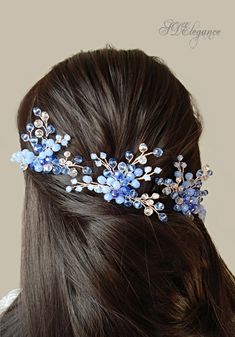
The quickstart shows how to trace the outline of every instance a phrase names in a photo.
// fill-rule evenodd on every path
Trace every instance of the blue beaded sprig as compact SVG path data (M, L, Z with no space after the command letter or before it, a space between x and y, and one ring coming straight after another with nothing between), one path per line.
M164 203L157 200L162 196L170 195L175 202L173 209L186 215L192 217L192 214L198 214L201 218L205 213L205 209L200 203L209 191L199 191L203 180L207 179L212 173L208 165L197 171L195 180L190 172L184 174L184 169L187 165L182 161L183 157L182 155L177 156L178 161L173 164L178 168L175 172L176 182L169 178L156 177L154 182L158 185L164 185L161 195L155 192L150 195L146 193L139 195L138 190L141 186L141 181L150 181L153 174L159 175L163 169L157 166L154 169L150 166L146 166L149 155L154 155L157 159L163 155L163 149L158 147L149 152L146 143L140 143L139 148L140 154L136 155L130 150L125 151L125 161L118 162L116 158L108 158L106 152L94 153L90 153L90 158L94 163L96 167L102 167L102 173L94 180L92 167L84 164L84 159L82 155L71 156L71 152L67 150L61 154L61 149L68 146L68 144L71 139L70 135L66 134L62 136L56 133L56 129L52 124L48 124L49 116L47 112L43 111L37 107L33 107L33 113L37 118L33 123L31 122L26 125L27 133L21 134L21 139L30 144L32 150L24 149L15 153L11 156L11 160L19 163L22 170L30 169L36 172L69 175L71 178L71 184L65 187L67 192L81 192L85 188L103 195L104 200L109 202L113 200L118 204L122 204L127 207L133 206L137 209L144 208L144 214L150 217L155 211L160 221L165 222L169 219L163 211L165 207ZM82 174L82 180L78 181L77 176L80 170Z
M183 156L178 154L177 158L178 162L174 162L174 166L178 169L174 172L175 180L169 178L165 179L161 178L156 178L155 180L156 184L166 186L161 190L165 195L169 195L175 201L174 210L190 217L193 219L193 214L197 214L203 220L205 220L206 212L205 207L200 203L203 201L203 197L208 194L208 190L200 190L204 181L208 179L214 172L209 168L209 165L204 165L201 169L197 170L195 177L194 178L193 173L189 172L185 173L185 169L187 166L186 162L183 162Z

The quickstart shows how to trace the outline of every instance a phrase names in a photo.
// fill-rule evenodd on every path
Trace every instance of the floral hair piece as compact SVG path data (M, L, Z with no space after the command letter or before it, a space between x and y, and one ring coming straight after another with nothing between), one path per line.
M160 221L165 222L169 219L164 211L165 207L164 202L157 200L168 195L174 200L173 210L193 218L193 214L197 214L200 218L205 219L205 209L201 204L204 196L208 194L208 190L201 190L202 182L213 174L208 165L204 166L196 172L196 177L190 172L185 173L184 170L188 165L183 161L183 156L179 155L174 165L177 169L174 173L175 177L175 181L170 178L163 178L158 176L162 171L161 167L144 166L147 164L148 156L152 155L159 159L163 154L163 148L157 147L150 151L145 143L141 143L139 146L140 153L136 155L130 150L125 151L125 161L118 162L116 158L111 157L108 159L106 152L94 153L90 153L90 158L94 163L96 167L102 168L102 171L94 181L92 166L85 165L85 161L82 155L78 154L74 157L67 149L62 153L63 148L67 148L68 144L71 139L70 135L66 134L64 136L57 134L54 126L48 123L49 117L48 113L35 106L32 111L36 118L33 123L31 122L27 123L26 128L27 133L21 133L21 139L25 142L29 142L30 146L32 150L25 149L12 154L11 161L19 162L21 170L25 170L28 168L38 173L59 175L61 174L70 176L70 185L66 186L66 192L81 192L85 188L103 195L104 200L109 202L113 200L118 204L122 204L127 207L133 206L137 209L144 208L144 214L148 216L156 213ZM158 175L154 178L156 184L163 187L161 194L154 192L150 195L146 193L139 195L138 190L141 186L141 181L150 181L153 175ZM80 171L82 174L82 181L76 178Z

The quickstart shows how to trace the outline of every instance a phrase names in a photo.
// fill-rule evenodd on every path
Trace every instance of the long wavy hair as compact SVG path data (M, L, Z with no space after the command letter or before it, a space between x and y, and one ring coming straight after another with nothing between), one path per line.
M170 198L165 199L166 211L169 219L168 223L161 223L156 216L147 217L143 211L104 201L100 195L88 190L78 193L66 193L65 188L69 177L49 174L45 175L27 169L24 173L25 181L25 196L22 235L22 242L20 294L1 317L1 337L200 337L234 337L235 287L234 277L220 256L203 222L196 216L193 220L172 210ZM61 135L67 133L72 136L71 153L80 153L89 159L89 153L104 151L122 161L125 149L138 150L138 145L144 141L150 148L161 146L166 154L157 161L166 177L174 176L173 162L179 153L183 155L190 171L195 173L201 165L198 143L202 130L202 121L195 100L162 59L148 55L139 49L119 50L109 45L101 49L78 53L57 64L28 91L18 109L18 133L24 132L26 123L32 119L32 106L40 106L50 114L51 121ZM143 183L140 192L158 192L158 186L151 180ZM154 166L156 158L151 158L149 163ZM27 144L21 141L21 147L26 148Z

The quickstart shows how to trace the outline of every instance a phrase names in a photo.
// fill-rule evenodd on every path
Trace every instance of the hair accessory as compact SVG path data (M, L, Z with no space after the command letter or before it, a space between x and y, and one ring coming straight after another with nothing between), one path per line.
M205 218L205 210L201 203L203 196L209 194L207 190L201 191L202 181L207 179L213 173L207 165L198 170L194 180L192 172L184 173L184 168L188 165L183 161L183 156L179 155L174 165L177 169L175 172L175 182L170 178L155 177L155 182L158 186L163 185L162 193L155 192L150 195L146 193L139 195L138 190L141 186L141 181L151 181L152 175L159 175L163 170L159 167L144 166L147 164L148 156L152 155L159 159L163 154L163 148L157 147L150 151L144 142L139 145L139 154L136 155L130 150L125 151L125 161L117 162L117 159L112 157L108 158L106 152L94 153L90 153L90 158L94 163L96 167L103 168L99 176L94 180L92 167L85 164L83 156L79 154L72 156L70 151L66 150L62 153L62 147L66 148L71 139L70 135L66 134L64 136L57 134L54 126L48 123L49 117L48 113L35 106L33 112L37 119L32 122L27 123L26 127L27 133L22 133L21 138L24 142L28 142L33 150L25 149L12 154L11 161L19 162L21 170L25 170L28 168L36 172L48 174L49 173L57 175L69 175L71 180L70 185L66 186L66 192L80 192L85 188L98 193L103 194L103 198L109 202L114 199L117 204L122 204L127 207L133 206L138 209L144 207L144 215L151 216L155 211L160 221L165 222L169 219L164 211L165 207L164 202L157 200L169 195L174 201L174 205L173 210L193 218L193 214L198 214L200 218ZM79 172L83 174L81 181L76 178Z

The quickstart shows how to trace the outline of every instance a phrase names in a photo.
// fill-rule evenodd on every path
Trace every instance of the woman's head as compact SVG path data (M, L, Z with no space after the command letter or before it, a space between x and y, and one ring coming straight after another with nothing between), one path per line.
M146 336L232 336L231 314L234 309L234 280L216 251L203 223L197 216L192 220L172 210L172 201L166 198L165 203L169 221L163 225L154 215L150 218L137 210L104 201L100 195L88 190L78 193L69 194L64 190L68 180L67 176L45 175L25 170L25 198L22 257L21 285L23 290L18 301L22 330L25 336L77 336L81 337L96 336ZM117 50L111 47L98 50L79 53L54 66L51 71L35 84L22 100L18 113L19 133L23 132L27 122L32 119L32 106L40 106L48 112L52 123L60 134L68 133L72 139L70 150L73 154L80 153L88 159L91 152L105 151L119 160L123 159L124 150L130 148L137 152L139 144L144 142L151 148L164 147L164 155L157 162L166 177L172 177L174 170L173 163L179 153L183 155L191 172L195 172L201 165L198 143L202 130L201 119L191 95L164 62L158 58L149 56L140 50ZM141 189L147 193L158 191L156 183L147 181L143 183ZM149 159L149 164L155 166L156 157ZM28 145L22 142L22 149Z

